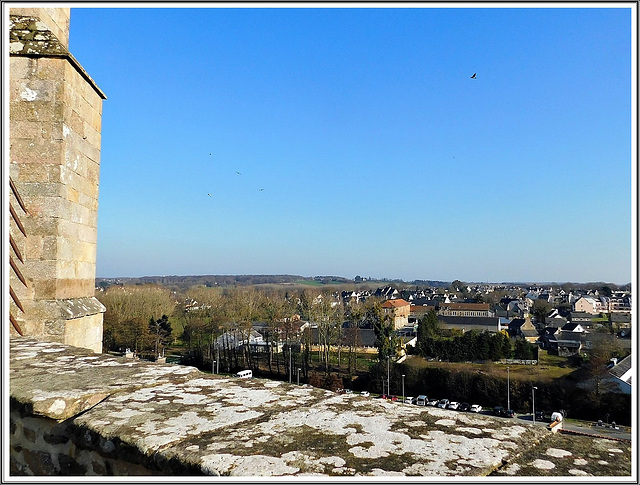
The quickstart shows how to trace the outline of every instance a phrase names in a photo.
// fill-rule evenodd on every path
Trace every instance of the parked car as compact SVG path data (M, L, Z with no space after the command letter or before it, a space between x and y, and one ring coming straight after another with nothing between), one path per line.
M393 396L389 396L389 399L393 402L397 401L398 399L398 397L394 395Z
M366 397L370 396L370 392L365 390L366 391L362 391L361 394L362 396L366 396Z
M535 419L538 421L548 421L548 414L544 411L536 411L535 414Z
M453 402L449 402L446 406L447 409L458 410L458 409L460 405L458 402L452 401Z
M501 406L496 406L495 408L494 406L493 414L497 416L505 417L509 417L511 418L515 416L515 414L513 410L507 409Z
M428 400L428 397L425 395L420 395L417 397L416 404L421 406L425 406Z
M407 404L415 404L417 400L416 398L412 397L408 396L410 397L405 397L405 401L403 401Z
M344 389L344 393L352 393L354 392L350 389Z
M463 412L469 411L470 407L470 404L466 402L461 402L458 408L459 411L465 411Z
M482 411L482 406L477 404L474 404L470 406L469 411L472 412L478 413Z
M425 405L432 406L436 407L439 401L438 399L430 399Z
M449 403L449 400L447 399L442 399L438 402L437 407L445 409Z

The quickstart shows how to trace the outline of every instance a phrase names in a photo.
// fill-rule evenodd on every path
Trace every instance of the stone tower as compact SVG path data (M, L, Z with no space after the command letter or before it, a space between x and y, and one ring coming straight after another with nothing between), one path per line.
M9 156L10 250L10 308L11 332L90 349L97 353L102 351L102 327L104 307L94 296L95 282L102 100L107 98L68 50L70 8L10 8L10 17Z

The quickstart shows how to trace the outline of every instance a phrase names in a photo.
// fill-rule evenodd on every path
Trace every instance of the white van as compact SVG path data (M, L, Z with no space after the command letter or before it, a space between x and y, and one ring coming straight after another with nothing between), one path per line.
M235 376L238 378L243 378L247 379L252 378L252 370L245 370L238 372Z
M417 398L416 404L420 406L426 406L426 402L428 401L428 397L425 395L419 395Z

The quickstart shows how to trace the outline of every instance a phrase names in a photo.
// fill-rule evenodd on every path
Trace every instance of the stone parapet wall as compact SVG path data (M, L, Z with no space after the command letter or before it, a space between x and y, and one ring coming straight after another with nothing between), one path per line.
M443 476L484 476L552 434L547 430L492 417L398 403L351 394L338 394L322 389L261 379L244 379L208 374L187 366L154 363L94 353L65 345L18 337L10 339L10 473L16 476L49 475L283 476L298 477L386 475Z

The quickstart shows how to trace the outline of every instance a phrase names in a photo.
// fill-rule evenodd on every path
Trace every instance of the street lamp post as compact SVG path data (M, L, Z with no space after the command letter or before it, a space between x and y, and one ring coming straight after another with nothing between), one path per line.
M388 355L387 358L388 363L387 368L388 372L387 387L387 394L390 395L390 373L389 369L390 361L390 355ZM391 350L391 336L388 337L389 343L389 353Z
M298 368L297 369L297 384L299 387L300 383L300 370L302 369Z
M510 406L510 381L509 366L507 366L507 409L511 409Z
M402 401L404 404L405 400L405 391L404 380L405 376L406 375L402 374Z
M535 426L535 390L538 388L534 386L532 388L532 411L533 423Z
M289 370L289 383L293 382L292 381L292 355L291 346L289 346L290 355Z
M215 374L216 360L213 360L212 363L212 374Z

